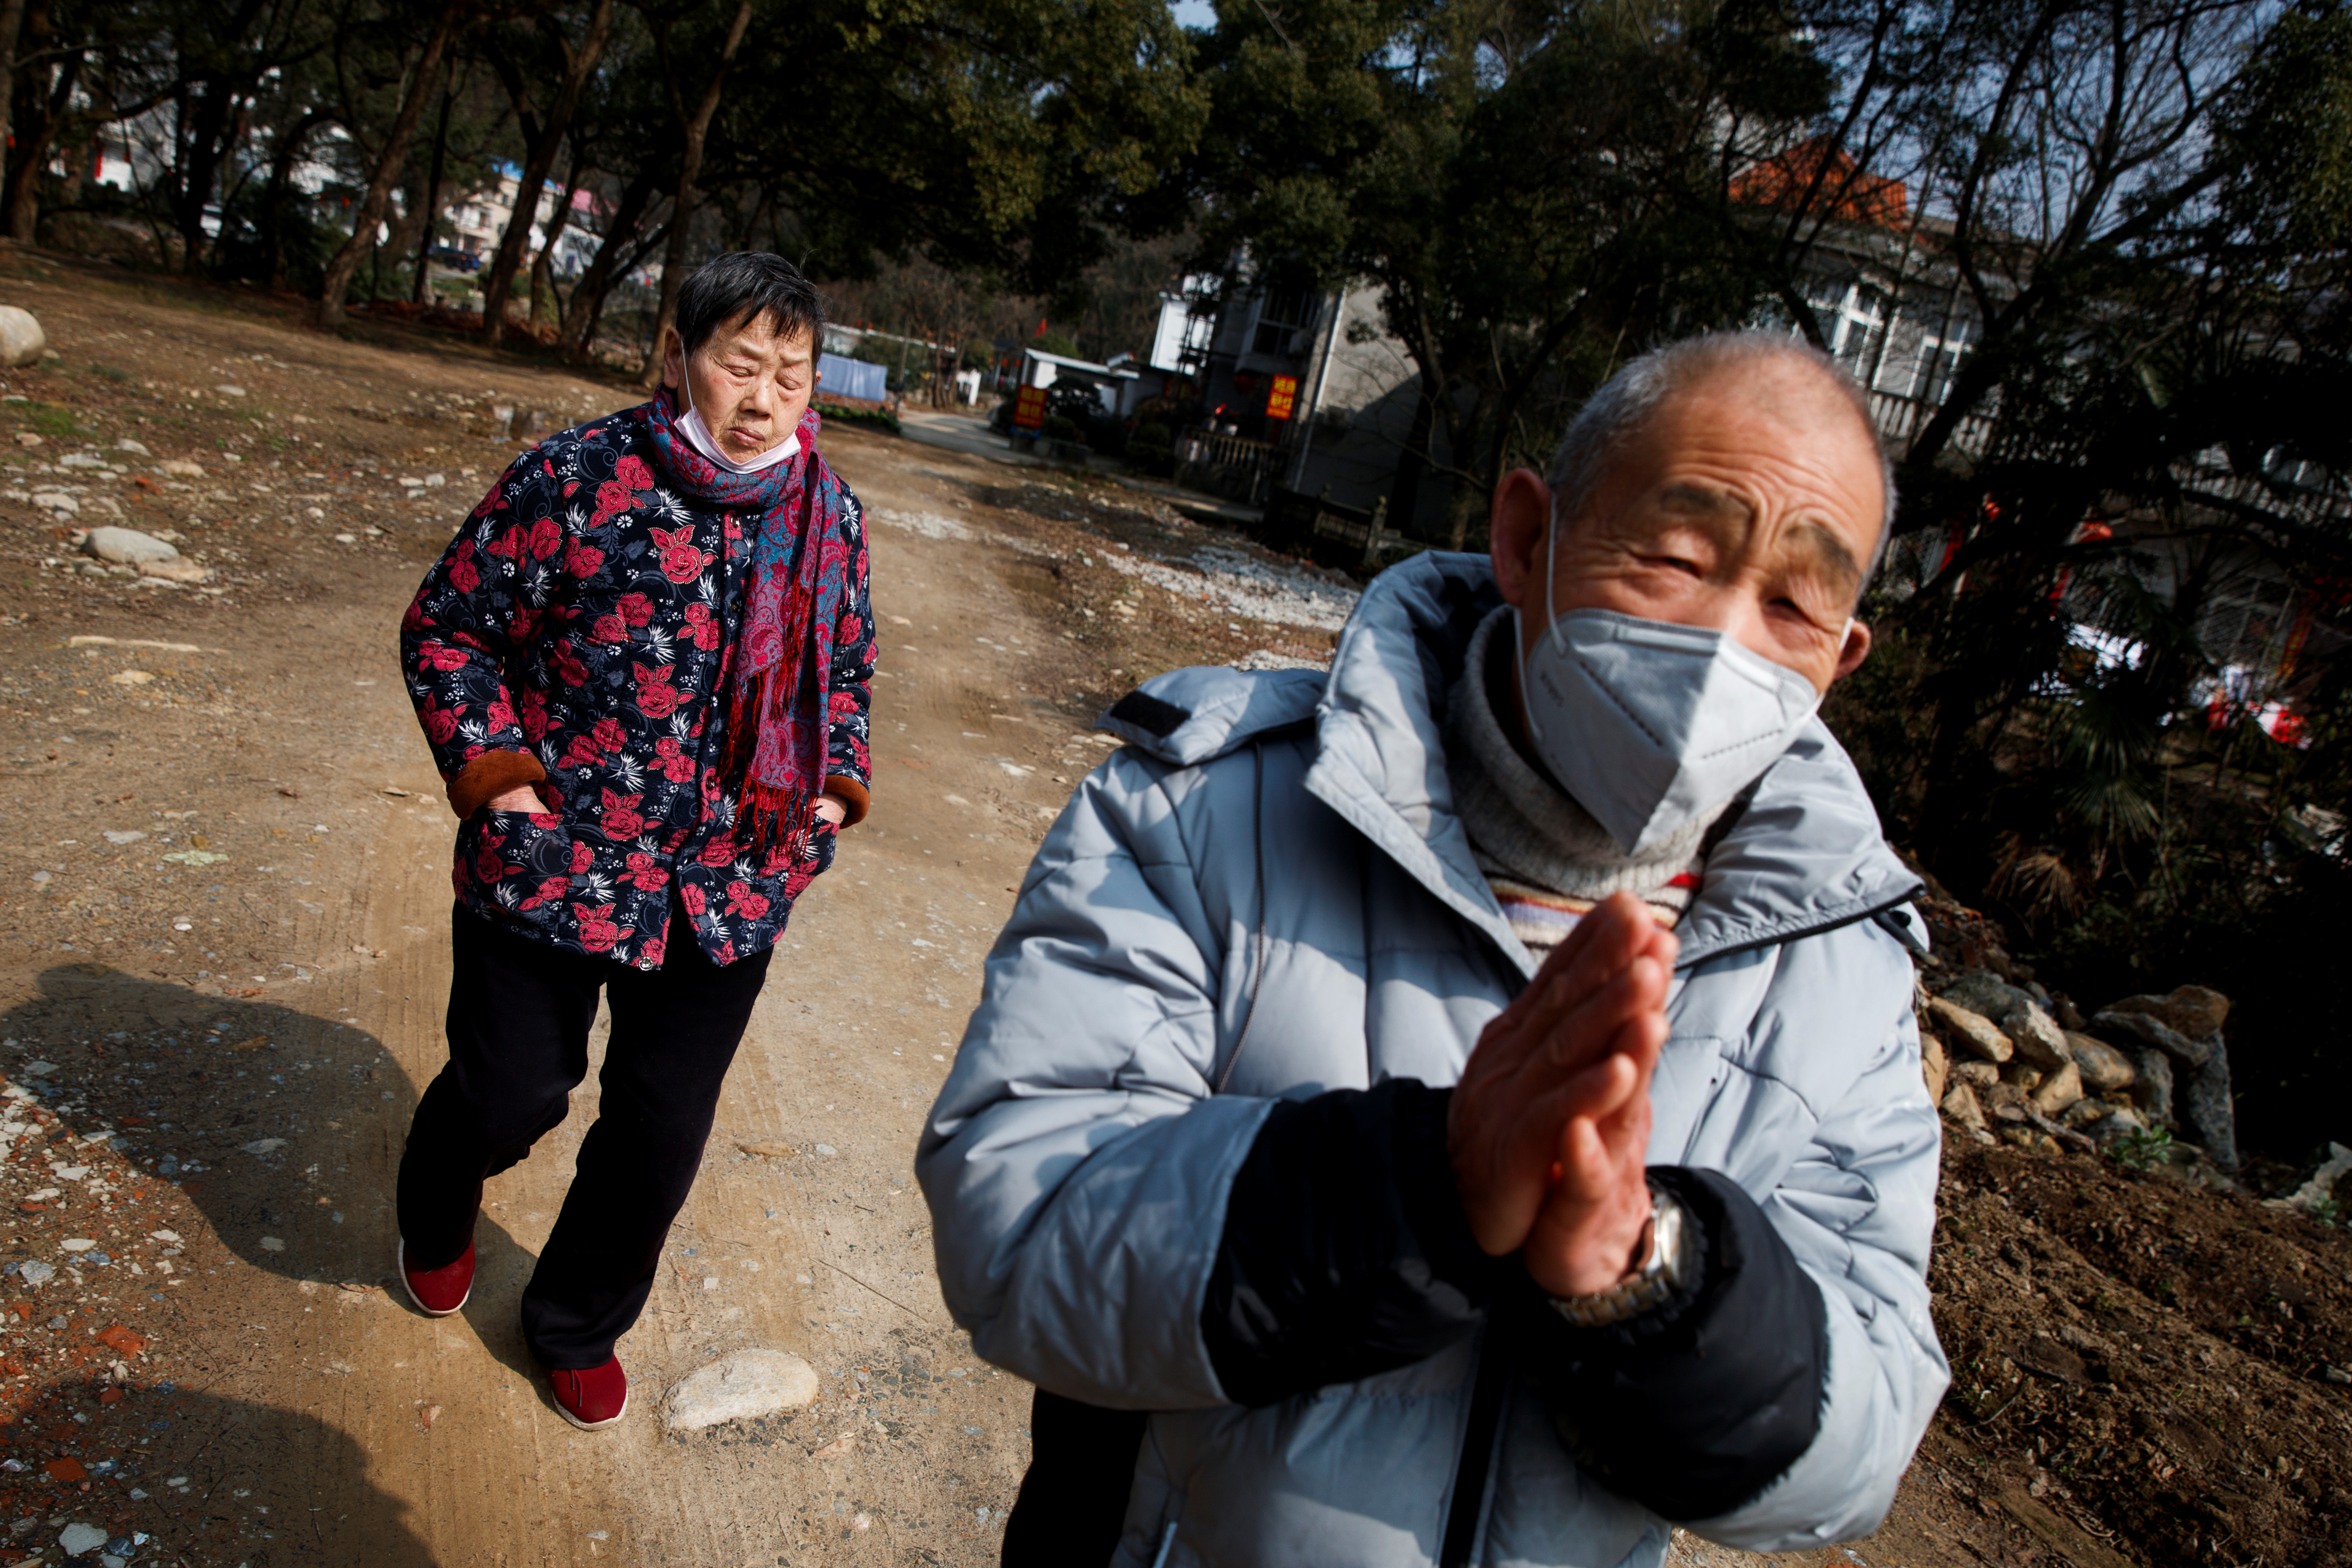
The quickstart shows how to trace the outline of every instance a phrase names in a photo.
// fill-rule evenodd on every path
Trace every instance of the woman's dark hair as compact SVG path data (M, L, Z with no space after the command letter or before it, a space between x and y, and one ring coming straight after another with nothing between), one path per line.
M793 338L806 330L814 341L821 336L824 320L823 298L798 269L780 256L765 252L740 252L719 255L692 274L679 289L676 322L686 353L690 356L719 328L740 319L772 317L776 336Z

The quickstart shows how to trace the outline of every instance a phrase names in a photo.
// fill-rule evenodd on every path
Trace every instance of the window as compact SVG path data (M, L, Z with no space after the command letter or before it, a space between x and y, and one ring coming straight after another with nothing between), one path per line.
M1906 396L1928 406L1939 406L1948 392L1961 359L1965 356L1968 345L1964 340L1944 340L1929 337L1921 340Z
M1297 340L1315 316L1315 298L1304 289L1276 290L1261 297L1256 324L1253 333L1252 352L1262 355L1279 356L1293 352Z

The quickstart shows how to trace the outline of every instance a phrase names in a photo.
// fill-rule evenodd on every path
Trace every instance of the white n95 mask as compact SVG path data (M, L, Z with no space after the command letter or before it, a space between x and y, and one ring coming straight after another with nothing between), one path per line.
M1640 854L1728 802L1782 755L1818 706L1821 695L1807 678L1748 650L1723 632L1597 610L1576 610L1552 619L1530 653L1519 636L1519 674L1530 740L1543 764L1628 854Z

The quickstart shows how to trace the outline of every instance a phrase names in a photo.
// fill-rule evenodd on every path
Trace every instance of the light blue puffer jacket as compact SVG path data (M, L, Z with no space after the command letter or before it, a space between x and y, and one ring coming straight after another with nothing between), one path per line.
M1497 601L1485 558L1429 554L1398 566L1370 585L1324 674L1182 670L1144 688L1185 716L1163 735L1113 723L1129 743L1081 784L1032 864L918 1154L946 1301L985 1359L1076 1400L1155 1413L1135 1473L1118 1564L1423 1565L1435 1560L1462 1444L1478 1347L1472 1340L1402 1370L1254 1410L1227 1403L1198 1327L1233 1180L1272 1102L1399 1078L1453 1083L1483 1028L1533 972L1475 865L1448 789L1441 711L1472 630ZM1817 1438L1787 1473L1730 1515L1680 1522L1709 1539L1758 1550L1792 1549L1868 1533L1879 1521L1949 1380L1925 1289L1940 1141L1911 1011L1916 881L1888 848L1850 759L1817 722L1768 773L1719 846L1684 925L1648 1161L1718 1170L1753 1197L1825 1299L1830 1357ZM1652 1567L1664 1556L1668 1523L1580 1471L1534 1395L1516 1390L1502 1417L1475 1557L1482 1563Z

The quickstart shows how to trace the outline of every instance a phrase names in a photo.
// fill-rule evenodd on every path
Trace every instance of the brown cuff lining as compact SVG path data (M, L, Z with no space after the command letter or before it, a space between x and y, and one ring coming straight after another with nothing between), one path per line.
M864 782L846 775L827 775L824 783L824 791L835 795L846 803L848 810L842 827L854 826L865 819L870 807L870 791Z
M465 765L447 787L448 800L456 815L467 820L489 801L513 788L543 782L549 777L538 758L527 752L495 750L484 753Z

